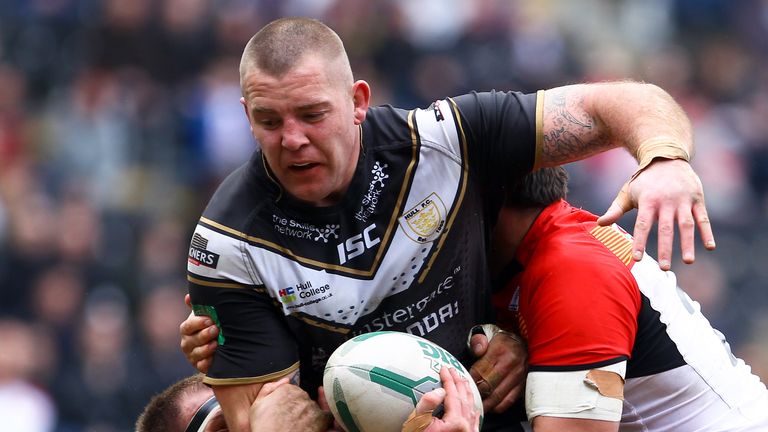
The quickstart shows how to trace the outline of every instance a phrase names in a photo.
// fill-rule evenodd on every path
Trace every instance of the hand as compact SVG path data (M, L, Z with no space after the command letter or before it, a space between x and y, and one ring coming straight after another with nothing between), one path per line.
M705 205L702 185L699 178L688 163L682 160L657 159L641 172L624 187L605 214L598 219L598 224L605 226L615 222L626 212L636 207L638 211L634 229L633 258L637 261L641 260L645 250L648 236L654 222L658 219L658 260L660 268L668 271L671 267L672 246L674 238L674 226L676 220L679 227L682 259L686 263L694 263L694 229L698 226L705 248L712 251L715 247L715 242Z
M325 396L324 387L320 386L318 389L318 404L322 410L331 413L329 405ZM339 422L334 419L333 426L326 432L343 432L344 430L343 426Z
M470 373L477 385L483 400L484 411L500 413L508 409L523 393L527 369L527 350L522 342L507 332L500 332L493 336L489 344L487 337L483 334L474 334L469 342L474 354L478 359L470 369Z
M190 364L202 373L207 373L212 361L215 350L218 345L216 340L219 331L218 328L209 317L203 316L195 316L191 311L186 320L182 322L180 326L181 344L181 349ZM185 302L191 310L191 303L189 293L185 297Z
M251 406L249 418L252 431L269 432L281 432L291 430L314 432L325 432L331 424L333 418L329 412L324 411L313 401L309 398L308 394L299 387L288 383L288 376L276 382L268 383L263 385Z
M467 432L479 430L479 422L481 413L475 409L473 392L468 382L458 374L456 370L452 368L442 367L440 373L442 387L431 391L423 395L417 404L414 411L403 426L403 432ZM441 418L432 417L432 413L442 402L446 410Z

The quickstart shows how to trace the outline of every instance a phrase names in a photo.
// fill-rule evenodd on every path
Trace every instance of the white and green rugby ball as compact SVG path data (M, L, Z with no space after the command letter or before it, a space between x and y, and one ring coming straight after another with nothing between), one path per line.
M481 397L470 375L457 359L443 348L425 339L405 333L384 331L364 334L347 341L336 349L327 362L324 372L323 383L327 401L335 418L349 432L400 432L403 424L423 394L441 386L439 372L442 365L455 368L470 384L474 393L475 405L482 415L482 402Z

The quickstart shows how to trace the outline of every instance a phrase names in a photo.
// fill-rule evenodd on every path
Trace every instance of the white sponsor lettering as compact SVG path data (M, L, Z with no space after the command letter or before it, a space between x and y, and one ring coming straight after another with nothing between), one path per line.
M337 245L337 249L339 257L340 264L343 264L352 259L363 254L367 250L379 243L380 241L379 237L372 238L370 233L377 225L374 223L365 228L362 232Z

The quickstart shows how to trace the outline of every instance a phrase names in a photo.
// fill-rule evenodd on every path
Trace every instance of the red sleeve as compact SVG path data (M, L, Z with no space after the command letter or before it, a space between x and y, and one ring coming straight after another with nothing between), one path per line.
M522 275L520 281L520 325L529 345L529 363L533 369L543 366L566 367L593 365L614 360L621 357L629 358L637 330L637 317L641 304L640 293L635 280L627 267L602 245L588 242L578 245L572 244L550 247L546 256L535 257Z

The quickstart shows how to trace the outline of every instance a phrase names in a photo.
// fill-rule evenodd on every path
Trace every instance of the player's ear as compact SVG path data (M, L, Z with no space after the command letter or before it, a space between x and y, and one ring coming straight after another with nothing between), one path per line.
M253 126L251 120L250 113L248 109L248 106L246 102L244 97L240 97L240 102L244 109L245 114L247 118L252 135L253 133Z
M365 119L368 108L369 108L371 92L369 84L365 81L359 80L353 84L352 91L352 95L354 107L354 116L355 124L358 125L362 123Z

